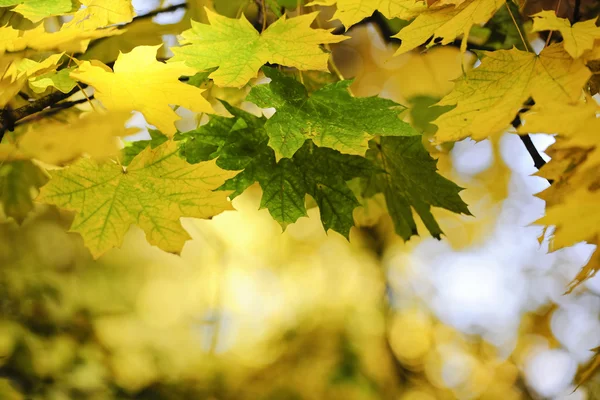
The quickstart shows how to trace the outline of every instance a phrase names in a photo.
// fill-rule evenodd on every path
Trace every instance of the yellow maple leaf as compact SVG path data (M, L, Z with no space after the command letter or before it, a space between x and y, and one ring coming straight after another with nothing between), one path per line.
M434 6L419 14L411 24L403 28L394 37L403 40L395 55L402 54L419 46L431 38L430 44L433 44L436 38L441 38L440 44L444 45L453 42L458 36L463 35L461 50L465 51L469 33L473 25L487 22L495 13L501 7L505 4L505 0L467 0L457 6L451 5L440 7Z
M545 216L536 221L536 224L557 226L550 240L550 251L554 251L562 248L571 246L580 242L586 241L597 246L594 252L586 264L569 285L569 292L585 280L595 275L600 269L600 215L597 210L600 203L600 192L585 186L580 186L572 183L564 186L568 189L568 195L562 196L562 201L555 204L547 204ZM597 175L599 171L596 167L594 170L586 170L582 173ZM589 182L592 187L598 187L599 181Z
M318 5L323 6L331 6L336 5L337 9L331 20L338 19L346 28L346 29L366 18L371 16L376 10L382 13L386 18L391 19L396 17L406 20L412 19L421 12L427 9L425 2L416 0L316 0L306 5L310 6Z
M506 129L526 100L531 96L539 106L557 102L563 104L576 103L582 93L582 89L591 74L581 59L574 60L564 50L561 44L556 44L544 49L539 55L514 49L485 52L480 66L463 76L457 83L453 91L442 99L437 105L456 105L454 109L442 115L433 122L439 128L435 137L438 143L459 140L469 136L476 140L480 140Z
M600 152L597 148L600 143L600 119L595 115L600 109L594 99L588 98L586 103L580 103L573 105L562 105L554 104L543 107L536 104L532 109L522 115L523 125L518 132L545 132L558 134L556 141L546 152L552 159L536 174L552 181L552 185L537 195L546 202L546 215L536 222L537 224L557 226L550 240L550 250L554 251L583 241L600 246L600 217L597 211L597 206L600 202L600 182L598 178L600 170ZM569 291L600 270L600 252L598 247L590 259L570 284Z
M578 148L588 152L585 160L579 163L585 168L595 165L600 164L600 120L596 115L600 111L600 107L593 99L589 98L586 103L580 103L569 105L552 103L544 107L537 105L527 112L522 114L521 119L524 123L518 128L518 133L540 133L557 134L561 137L551 148L560 149Z
M155 46L138 46L128 53L121 53L114 65L114 72L105 66L95 65L87 61L82 62L76 70L69 75L73 78L95 87L95 96L108 110L136 110L142 112L149 123L154 125L164 133L170 136L174 135L176 131L174 122L180 118L168 104L179 105L196 112L214 113L209 102L201 95L203 90L181 82L177 79L183 75L194 75L197 71L181 62L162 63L155 59L156 52L161 45Z
M115 112L111 113L89 112L82 114L76 111L71 111L60 114L51 119L45 119L36 124L28 124L25 133L17 136L15 146L23 153L31 157L49 164L60 165L72 161L85 154L97 159L116 155L121 146L119 138L137 133L139 130L135 128L125 128L125 123L132 117L129 112Z
M30 78L56 69L63 53L52 55L40 62L28 59L23 59L10 62L5 65L6 68L0 78L0 107L5 106L21 89L26 83L29 77Z
M88 31L114 24L131 22L134 16L134 11L130 0L80 0L85 7L76 12L72 20L66 23L61 29L76 29Z
M113 36L123 34L126 30L113 27L88 31L84 31L76 29L60 30L56 32L46 32L43 23L35 28L30 30L22 31L14 29L10 26L0 27L0 56L7 51L14 52L23 50L29 48L42 51L51 50L55 50L76 53L83 53L87 48L91 40L99 38Z
M536 32L549 30L554 31L559 31L563 37L564 49L574 58L578 58L582 56L586 50L591 50L594 46L594 41L600 38L600 27L596 27L596 19L589 20L577 23L572 26L568 19L558 18L554 11L542 11L533 15L533 24L532 31Z
M320 48L319 44L336 43L349 38L344 36L331 34L329 29L313 29L309 26L319 13L316 12L288 19L284 16L268 27L261 35L242 14L241 19L233 19L222 16L206 9L210 25L192 21L192 28L182 33L184 46L171 48L175 55L169 62L183 62L199 71L204 71L211 68L218 67L210 76L218 86L242 87L252 78L256 77L260 67L266 63L273 63L305 70L327 70L327 63L329 55Z
M168 252L179 253L189 236L180 223L180 217L209 218L233 207L227 199L228 192L213 190L238 173L217 168L215 160L191 165L178 156L179 149L175 142L168 141L155 149L147 148L134 158L127 168L111 162L98 163L89 159L82 159L65 169L51 171L52 179L42 189L36 200L77 212L70 230L80 233L93 256L97 257L111 248L120 246L126 233L131 225L135 224L143 229L149 242Z

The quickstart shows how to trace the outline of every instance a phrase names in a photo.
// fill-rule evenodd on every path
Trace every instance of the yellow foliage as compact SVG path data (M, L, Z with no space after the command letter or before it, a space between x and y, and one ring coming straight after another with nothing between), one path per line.
M564 18L558 18L554 11L542 11L532 16L534 21L532 30L535 32L550 30L551 31L559 31L562 35L565 50L574 58L580 58L587 50L591 50L594 46L594 41L600 38L600 27L596 27L596 19L579 22L571 26L569 20Z
M552 185L537 196L546 201L546 214L535 223L557 226L549 245L552 251L571 246L582 241L600 245L600 217L596 211L600 200L598 173L600 169L600 151L598 151L600 126L600 119L595 115L599 108L597 103L591 97L586 103L567 106L553 105L546 107L536 105L533 109L523 115L524 124L520 132L535 132L556 133L560 136L547 152L552 157L551 161L540 169L538 175L552 181ZM571 283L570 290L600 270L600 252L597 248L591 258Z
M580 59L575 60L563 50L562 45L553 45L544 49L539 55L514 49L485 52L480 66L463 76L457 83L453 91L442 99L437 105L456 105L454 109L442 115L433 122L439 128L435 137L438 143L458 140L468 137L480 140L506 129L526 100L531 96L537 104L543 106L554 103L568 104L577 102L582 93L582 88L592 74Z
M22 59L0 65L4 69L0 78L0 107L4 106L17 94L30 78L37 76L56 69L63 54L53 54L41 62L37 62L29 59Z
M134 15L133 7L130 0L80 0L84 7L76 12L72 19L61 28L67 30L73 28L84 31L88 31L114 24L131 22Z
M186 66L181 62L162 63L156 60L155 56L156 52L161 45L155 46L141 46L134 48L130 53L121 54L115 63L113 72L107 66L94 65L88 61L82 62L79 66L70 76L95 88L95 96L108 110L123 111L136 110L142 112L149 123L154 125L165 134L171 136L175 134L176 130L174 124L180 118L169 105L180 105L193 111L211 113L215 112L209 102L201 95L203 90L181 82L177 79L183 75L195 75L195 69Z
M382 13L387 19L397 18L408 20L413 18L426 9L426 5L424 1L416 0L316 0L307 4L307 6L319 5L322 6L331 6L335 4L337 6L337 10L331 19L338 19L347 29L365 18L370 17L376 10Z
M7 51L14 52L23 50L27 48L41 51L54 50L77 53L81 52L85 52L91 40L99 38L123 34L126 30L119 30L114 27L89 31L85 31L74 29L60 30L56 32L47 32L42 24L33 29L24 31L16 30L9 26L0 27L0 56Z
M81 115L77 113L67 113L51 119L45 119L36 124L28 124L26 133L17 137L15 145L19 151L43 162L56 165L60 165L74 160L84 154L96 158L103 158L116 155L120 147L119 137L135 134L138 130L134 128L124 128L125 123L131 116L129 112L115 112L111 113L89 112Z
M429 44L433 45L435 38L441 38L440 44L444 45L453 42L458 36L463 35L461 50L465 51L469 33L473 25L487 22L499 8L505 4L505 0L467 0L457 6L452 5L440 7L434 6L419 14L411 24L401 30L395 37L402 40L402 44L395 54L400 55L419 46L433 36Z

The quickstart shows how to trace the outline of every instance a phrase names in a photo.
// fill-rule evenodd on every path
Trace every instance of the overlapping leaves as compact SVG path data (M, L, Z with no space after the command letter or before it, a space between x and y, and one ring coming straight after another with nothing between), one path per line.
M308 138L317 145L335 149L343 153L364 155L368 147L368 140L376 135L389 136L413 136L418 134L410 125L399 119L398 114L404 107L392 101L378 97L356 98L350 95L348 88L352 81L342 81L328 85L310 94L302 84L271 68L264 68L265 74L272 79L271 84L254 86L246 99L264 108L275 107L276 113L266 124L266 129L269 136L269 145L275 150L277 157L292 157Z

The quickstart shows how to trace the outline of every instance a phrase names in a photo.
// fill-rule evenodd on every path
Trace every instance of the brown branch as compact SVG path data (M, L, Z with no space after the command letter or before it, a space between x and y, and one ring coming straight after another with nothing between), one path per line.
M19 121L31 115L38 113L46 108L54 105L76 93L80 90L78 86L68 93L56 92L41 98L21 107L14 109L6 107L0 111L0 141L1 141L6 131L13 131Z
M178 4L172 5L166 8L158 9L148 13L141 15L135 17L129 24L141 19L153 18L154 17L160 14L165 13L172 12L177 10L181 8L187 8L187 4L186 2ZM128 25L123 25L124 28Z
M519 137L525 146L526 149L530 155L534 163L534 165L538 170L546 164L546 162L538 151L533 142L529 134L519 134ZM520 116L521 112L528 110L534 103L531 98L526 104L525 108L521 109L517 115L511 123L512 126L517 130L522 124Z

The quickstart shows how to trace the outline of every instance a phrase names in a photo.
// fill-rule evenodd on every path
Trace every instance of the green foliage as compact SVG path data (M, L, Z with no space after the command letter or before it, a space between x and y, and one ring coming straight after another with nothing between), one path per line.
M369 139L376 135L393 136L413 136L418 134L410 125L402 121L397 114L405 108L390 100L377 97L361 98L352 97L348 91L351 81L342 81L327 85L309 95L305 87L300 83L271 68L264 68L265 75L272 79L268 85L260 85L254 86L246 99L264 108L273 107L277 110L275 114L266 124L266 129L270 139L269 144L276 152L277 157L292 157L307 139L311 139L316 145L331 148L344 153L362 155L367 151Z
M430 211L431 207L441 207L456 213L471 215L466 205L459 196L460 187L436 173L436 163L422 145L420 137L407 138L397 137L381 138L380 143L373 142L367 157L377 163L386 173L374 175L367 185L365 193L367 196L382 192L385 197L388 210L395 226L396 233L405 239L417 234L417 227L413 217L411 208L415 210L420 217L431 234L439 239L442 232Z
M18 223L22 222L33 207L32 194L32 190L36 190L47 182L48 178L40 168L28 160L17 160L0 165L0 201L6 215L14 218Z

